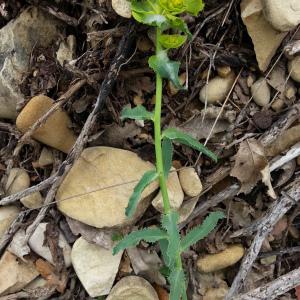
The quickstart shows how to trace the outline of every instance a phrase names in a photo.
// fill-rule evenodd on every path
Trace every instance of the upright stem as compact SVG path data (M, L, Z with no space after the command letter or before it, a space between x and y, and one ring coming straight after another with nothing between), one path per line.
M157 170L159 177L159 182L163 200L164 212L166 214L170 212L170 205L167 188L166 179L164 175L163 164L163 160L161 140L161 117L162 95L162 79L160 75L156 72L156 98L155 102L154 123L154 134L155 142L156 164ZM159 44L160 29L157 28L156 33L156 55L161 50L160 43Z

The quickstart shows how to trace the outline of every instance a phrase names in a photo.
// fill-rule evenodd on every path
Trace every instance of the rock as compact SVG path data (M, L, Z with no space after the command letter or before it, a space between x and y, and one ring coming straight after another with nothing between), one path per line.
M289 60L288 68L290 75L291 73L291 78L297 82L299 82L300 84L300 56L297 56L290 61Z
M184 194L182 190L176 170L172 168L167 181L167 186L170 204L171 208L176 210L180 207L182 203L184 198ZM163 201L161 191L159 191L159 192L154 199L153 198L152 204L159 212L163 212Z
M21 210L17 207L12 205L10 206L4 206L0 207L0 241L6 231L10 226L18 215L20 211Z
M131 218L126 217L125 212L130 197L137 182L143 175L147 171L154 169L152 164L141 159L134 153L129 151L108 147L92 147L84 150L78 160L77 160L59 188L56 198L58 202L58 209L67 216L89 225L100 228L118 226L123 226L134 223L144 212L149 205L153 193L158 187L158 182L154 182L145 189L139 202L134 216ZM67 201L61 201L67 198L72 198Z
M183 203L179 209L178 211L179 215L179 218L178 223L181 223L187 220L187 219L191 214L193 212L196 205L199 199L197 198L199 197L194 197L192 198L187 200L183 202Z
M26 189L30 186L30 178L28 174L24 169L16 168L12 168L8 176L8 178L5 187L6 195L11 195Z
M62 151L63 152L67 153L70 151L76 140L76 138L73 132L70 128L71 124L71 121L67 113L60 109L59 109L50 116L45 123L38 128L32 135L35 139L45 144ZM40 95L32 98L23 109L17 118L16 123L18 129L23 133L24 133L41 117L53 106L55 102L50 98L44 95Z
M57 38L60 33L60 29L61 23L54 17L35 7L30 7L25 10L15 19L10 22L0 30L0 41L1 39L0 51L0 118L15 119L17 115L16 107L18 103L22 102L24 99L19 87L22 81L24 75L29 70L29 62L33 47L48 47Z
M268 105L271 99L271 94L270 87L265 79L263 77L259 79L251 86L251 93L253 97L253 99L257 105L264 107Z
M207 97L207 103L211 104L224 101L230 90L234 82L235 78L235 77L234 73L230 73L227 77L224 78L217 76L209 81L208 84L203 87L200 91L199 97L200 97L200 102L205 103Z
M181 186L184 192L187 196L194 197L199 195L203 189L201 181L198 175L193 167L187 167L189 168L184 168L179 171L179 178Z
M203 297L203 300L223 300L229 289L228 287L220 287L218 288L209 288Z
M285 102L280 98L278 98L272 103L271 107L274 111L278 113L279 112L281 112L285 104Z
M0 263L0 296L6 295L12 293L18 292L19 291L37 277L39 274L35 268L34 264L31 260L27 259L26 262L19 259L14 255L7 251L6 251L1 258Z
M44 167L50 165L54 163L54 158L51 150L44 146L41 152L40 156L38 160L38 163L39 167Z
M31 249L40 256L47 260L49 262L53 264L55 264L54 263L51 252L49 248L49 246L45 245L44 246L45 234L47 223L40 223L30 238L28 243ZM71 248L62 233L60 231L59 235L59 239L58 244L59 246L62 250L66 267L69 267L71 264Z
M299 0L284 0L286 1L278 0L261 0L262 2L265 17L273 27L279 31L285 32L291 30L297 26L300 22L300 4Z
M59 48L56 54L56 57L61 66L64 66L65 63L67 62L67 63L75 59L76 47L76 39L74 35L69 35L66 40L67 41L62 41L59 46Z
M273 57L285 36L287 34L279 32L272 27L264 17L262 7L261 0L242 0L241 5L241 16L254 45L254 48L258 65L261 71L266 71Z
M208 254L203 257L198 259L197 262L198 271L206 273L213 272L226 268L236 263L237 262L243 257L244 253L244 248L239 244L235 245L228 246L225 250L224 250L219 253L213 254Z
M95 297L103 295L107 295L110 291L118 271L119 266L122 255L122 251L115 255L112 254L112 249L108 250L94 244L90 244L81 237L74 243L71 254L72 263L76 273L79 279L87 292L91 297Z
M150 283L141 277L135 276L128 276L121 279L113 288L108 296L106 300L122 300L126 299L135 300L159 300L158 296L155 290Z
M41 193L39 192L35 192L27 196L20 199L20 202L26 207L30 209L34 209L39 208L41 207L43 203L43 199Z
M130 1L126 0L112 0L112 7L117 14L125 18L131 18L131 5Z

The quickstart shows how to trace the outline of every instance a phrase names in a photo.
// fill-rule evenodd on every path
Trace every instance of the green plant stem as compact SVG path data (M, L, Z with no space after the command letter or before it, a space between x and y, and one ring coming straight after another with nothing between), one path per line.
M162 95L162 79L160 75L156 72L156 97L155 101L154 122L154 132L155 144L156 162L156 166L159 178L160 187L163 199L164 213L167 214L170 212L170 205L167 188L166 179L164 175L163 164L163 160L161 140L161 117ZM160 29L157 28L156 33L156 55L161 49L159 42Z

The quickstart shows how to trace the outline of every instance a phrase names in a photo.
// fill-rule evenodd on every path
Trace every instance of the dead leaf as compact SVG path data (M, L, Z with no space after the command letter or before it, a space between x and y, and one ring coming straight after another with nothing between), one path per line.
M295 288L295 292L297 299L298 300L300 300L300 285L296 287Z
M124 144L125 145L128 138L132 138L137 135L141 133L141 128L140 128L133 122L128 122L123 126L125 127L118 126L120 125L114 124L106 128L102 134L94 140L90 142L91 147L92 146L98 146L102 145L120 148L124 148Z
M202 123L202 116L198 115L181 126L176 127L182 131L189 134L198 140L202 139L207 138L213 125L214 125L215 119L211 119L207 118ZM223 132L228 131L230 127L230 123L226 120L222 119L220 119L215 126L212 135Z
M57 274L54 267L48 262L42 259L39 259L35 262L36 268L43 278L47 281L50 286L54 286L58 292L63 293L66 287L66 286L68 279L68 273L65 271L60 272L60 274Z
M159 271L163 264L157 253L154 251L145 250L134 247L135 248L128 248L127 253L130 259L132 267L136 275L140 274L151 282L155 282L159 285L165 285L166 281Z
M159 300L169 300L169 295L167 291L162 287L156 284L153 285L155 290L156 290Z
M277 197L275 192L272 186L271 181L271 176L269 166L268 164L264 169L260 171L262 176L262 182L267 186L268 190L267 192L270 197L274 199Z
M27 241L25 237L26 236L25 231L24 229L19 229L15 234L8 248L9 251L14 254L18 257L24 261L24 256L29 254L30 253L30 249L28 245L27 246Z
M241 185L240 193L244 193L246 194L250 192L259 180L263 179L264 184L268 187L268 194L273 197L275 194L272 187L270 179L270 174L269 170L268 161L265 155L263 146L259 142L254 139L247 139L240 144L240 147L235 157L235 163L234 167L231 171L230 175L237 178L240 181Z
M82 235L83 238L89 242L92 243L99 245L106 249L111 249L113 245L112 239L111 238L112 232L108 230L100 229L90 226L73 219L66 217L67 221L72 232L75 236Z

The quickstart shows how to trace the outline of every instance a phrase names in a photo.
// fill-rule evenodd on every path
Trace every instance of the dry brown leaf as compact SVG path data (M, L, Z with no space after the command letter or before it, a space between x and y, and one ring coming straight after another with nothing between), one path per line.
M254 139L247 139L241 143L238 151L235 158L236 158L234 167L231 171L230 175L237 178L240 181L241 185L240 193L249 193L253 188L259 180L263 179L264 184L268 187L268 194L272 197L276 197L271 184L270 173L267 159L265 155L263 146L259 142Z
M66 271L63 271L59 273L61 274L56 274L55 268L48 262L42 259L38 259L35 263L37 271L40 273L43 278L47 281L49 285L55 287L58 292L63 293L66 287L66 286L68 279L68 275Z
M14 254L21 259L24 260L24 256L28 255L30 253L30 249L28 245L27 246L26 234L24 229L19 229L15 234L8 248L9 251Z
M91 243L96 244L106 249L111 249L113 245L112 238L111 240L112 233L111 231L103 229L99 229L80 222L76 220L67 217L66 219L72 233L76 236L80 235L84 237L84 239Z

